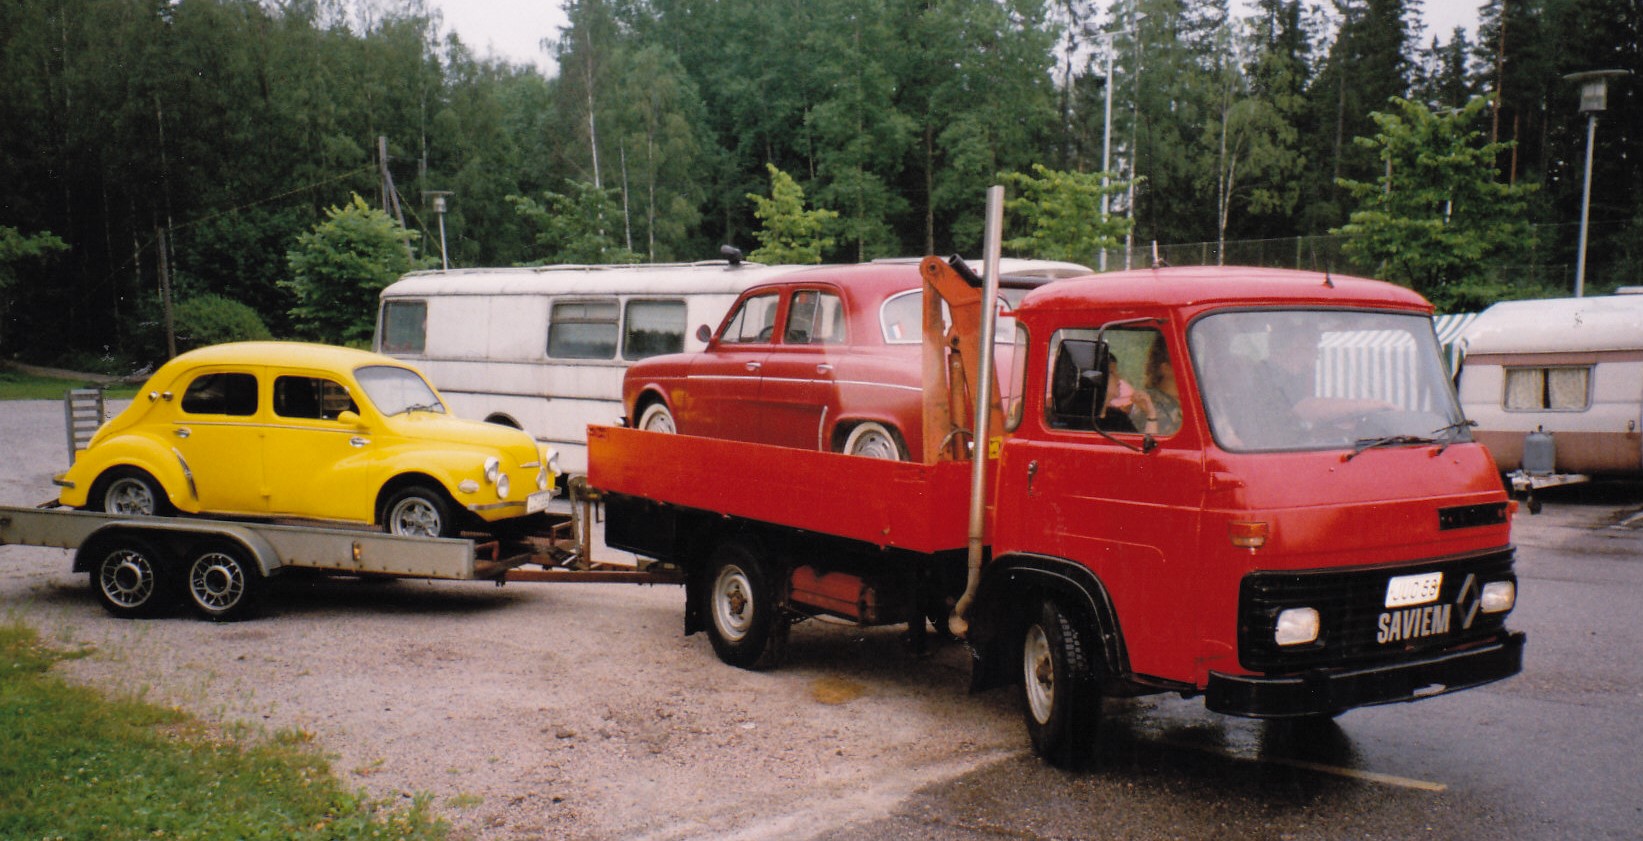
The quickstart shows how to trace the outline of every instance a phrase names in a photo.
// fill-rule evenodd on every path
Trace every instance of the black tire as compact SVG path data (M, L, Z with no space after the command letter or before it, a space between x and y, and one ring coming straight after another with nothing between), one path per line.
M1054 600L1044 600L1037 617L1028 623L1022 642L1022 683L1025 720L1034 751L1053 766L1070 770L1081 767L1093 756L1099 729L1101 709L1101 678L1105 668L1099 654L1087 648L1090 638L1083 627Z
M98 539L80 550L87 558L91 585L103 607L112 615L122 618L142 618L154 616L176 602L176 589L174 577L159 549L152 543L139 537L123 535Z
M213 540L198 545L190 552L185 570L184 588L194 609L201 617L214 621L236 621L256 614L263 581L260 571L245 548L231 541Z
M460 532L453 507L443 492L420 484L413 484L400 489L392 494L383 504L380 520L385 531L394 535L429 537L454 537Z
M778 664L786 636L787 624L778 614L777 601L769 568L753 545L741 539L733 539L719 545L711 555L703 584L701 612L716 655L726 664L745 669L769 668Z
M118 515L145 516L170 516L176 512L161 484L145 471L130 466L107 470L94 484L88 503L90 509Z

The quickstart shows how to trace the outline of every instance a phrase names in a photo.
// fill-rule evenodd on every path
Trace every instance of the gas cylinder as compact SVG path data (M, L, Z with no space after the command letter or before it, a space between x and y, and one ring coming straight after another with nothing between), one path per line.
M1522 467L1525 472L1531 475L1544 475L1552 473L1555 469L1556 459L1556 448L1552 435L1544 431L1544 427L1538 427L1535 431L1528 434L1525 439L1523 448Z

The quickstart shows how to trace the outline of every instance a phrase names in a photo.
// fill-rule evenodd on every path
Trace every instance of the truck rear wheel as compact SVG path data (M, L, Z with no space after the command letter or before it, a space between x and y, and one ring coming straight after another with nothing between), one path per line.
M187 569L186 588L194 608L202 617L214 621L232 621L248 617L254 613L261 588L261 575L248 553L242 547L227 541L208 541L192 551Z
M174 600L175 586L155 545L135 535L99 539L80 550L88 554L91 584L104 608L112 615L123 618L137 618L153 616Z
M708 618L707 629L716 654L726 664L746 669L764 668L776 665L785 636L786 628L777 613L776 597L768 566L753 547L743 540L735 539L722 544L712 552L707 571L706 587L702 588L705 604L702 613Z
M1094 751L1100 721L1101 705L1100 685L1103 668L1099 655L1089 650L1084 629L1054 600L1044 600L1037 617L1030 622L1024 634L1022 652L1024 709L1027 728L1035 752L1055 767L1076 768L1088 761Z

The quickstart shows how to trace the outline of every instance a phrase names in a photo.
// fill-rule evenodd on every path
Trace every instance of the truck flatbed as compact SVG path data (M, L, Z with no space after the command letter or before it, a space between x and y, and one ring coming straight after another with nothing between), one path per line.
M588 429L590 461L589 483L607 494L632 495L656 502L849 539L872 545L930 554L966 548L968 524L964 515L968 504L971 466L966 462L918 464L699 437L595 426ZM715 477L734 477L734 481L717 481Z

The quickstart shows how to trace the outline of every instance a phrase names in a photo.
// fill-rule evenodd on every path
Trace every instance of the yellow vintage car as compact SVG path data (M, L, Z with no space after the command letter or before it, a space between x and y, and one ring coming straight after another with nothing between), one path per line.
M437 392L418 371L396 360L360 350L297 342L246 342L211 346L179 355L153 374L128 408L101 427L67 472L55 477L64 506L133 515L205 514L260 518L297 518L379 525L395 535L453 536L466 527L534 514L546 507L557 477L556 454L518 429L452 417Z

